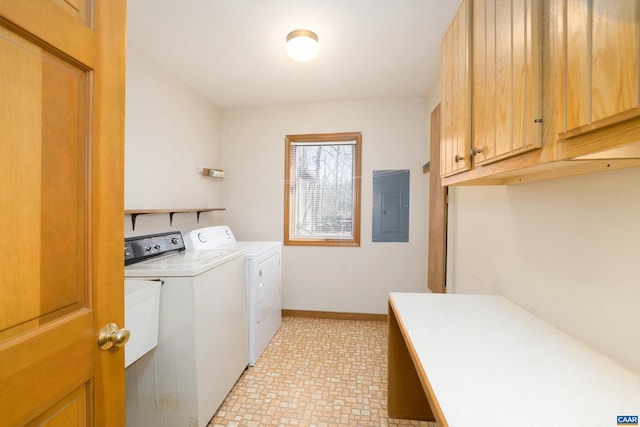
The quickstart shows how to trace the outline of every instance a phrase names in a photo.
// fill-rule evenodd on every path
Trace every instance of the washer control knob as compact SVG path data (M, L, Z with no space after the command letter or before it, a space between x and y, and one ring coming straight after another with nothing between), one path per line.
M145 252L150 252L152 250L152 246L148 246L145 248Z
M170 238L172 239L170 240L173 245L177 245L179 243L179 239L176 237L172 237L174 238Z
M154 247L155 250L159 250L161 249L161 245L157 244L155 244Z
M200 233L199 232L197 236L198 238L202 243L206 243L207 241L207 239L205 235L206 234Z

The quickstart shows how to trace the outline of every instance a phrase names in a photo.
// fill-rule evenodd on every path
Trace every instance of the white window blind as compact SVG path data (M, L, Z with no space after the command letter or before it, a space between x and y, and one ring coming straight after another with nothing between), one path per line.
M291 144L290 196L289 237L293 239L318 239L349 240L354 238L354 228L355 160L355 141L316 143L296 142Z

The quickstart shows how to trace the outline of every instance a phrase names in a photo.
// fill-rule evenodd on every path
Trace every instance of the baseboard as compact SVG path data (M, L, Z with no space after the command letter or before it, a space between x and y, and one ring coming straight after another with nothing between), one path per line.
M348 320L375 321L387 321L387 314L375 314L359 313L339 312L317 311L282 309L282 316L289 317L295 317L318 318L325 319Z

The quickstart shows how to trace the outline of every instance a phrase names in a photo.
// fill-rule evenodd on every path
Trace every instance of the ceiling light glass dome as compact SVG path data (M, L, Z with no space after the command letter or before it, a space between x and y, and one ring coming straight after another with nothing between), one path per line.
M318 37L313 31L302 29L291 31L287 36L286 41L286 51L288 56L295 61L300 62L307 62L313 59L318 55L319 49Z

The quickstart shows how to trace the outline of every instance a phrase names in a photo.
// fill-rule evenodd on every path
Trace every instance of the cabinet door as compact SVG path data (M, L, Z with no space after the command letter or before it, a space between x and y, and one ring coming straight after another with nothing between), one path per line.
M472 153L476 165L485 164L540 147L542 143L542 95L541 44L542 39L541 2L536 0L474 0L473 7L472 67L473 71L472 96Z
M441 148L441 176L444 177L470 169L471 164L469 155L470 149L471 115L470 54L470 10L470 0L464 0L445 35L442 44L441 72L442 78L442 87Z
M640 2L636 0L566 0L564 14L564 55L565 65L560 71L560 79L564 86L564 103L561 107L560 125L565 137L570 137L625 121L634 118L640 117L640 64L638 59L640 50Z

